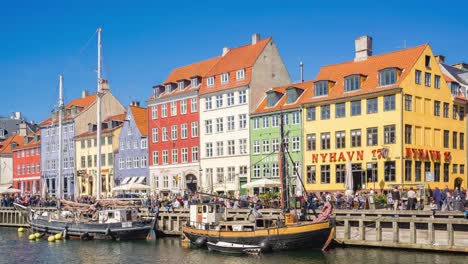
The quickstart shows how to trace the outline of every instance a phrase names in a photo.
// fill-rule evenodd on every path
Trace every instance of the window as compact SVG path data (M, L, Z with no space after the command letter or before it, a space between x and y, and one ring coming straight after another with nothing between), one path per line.
M358 90L360 89L360 80L361 76L359 75L352 75L345 78L345 91L348 92Z
M215 77L211 76L212 77L208 77L207 80L207 86L213 86L215 81Z
M254 177L260 177L260 166L259 164L255 164L253 170Z
M120 170L124 169L124 163L125 163L123 158L119 158L119 170ZM83 157L85 156L81 157L81 166L84 167L85 161L85 157Z
M217 170L217 183L224 183L224 168L220 167L218 167Z
M448 130L444 130L443 139L443 147L445 148L449 148L449 132Z
M431 68L430 67L430 61L431 57L428 55L426 55L425 58L425 67Z
M183 163L187 163L188 161L188 148L182 148L181 151L181 162Z
M460 164L460 174L464 174L465 166L464 164Z
M182 91L185 87L185 85L184 81L180 81L179 83L178 81L178 89Z
M158 136L158 128L153 128L152 131L152 142L155 143L159 141Z
M81 143L81 149L84 149L85 147L85 141L83 140L79 143ZM20 157L20 152L17 152L17 157ZM122 145L121 146L122 148Z
M263 153L269 153L270 151L270 144L269 140L263 140Z
M378 99L376 98L371 98L367 99L367 114L371 114L379 112L378 111Z
M212 143L206 143L205 146L206 153L206 157L213 157L213 147Z
M227 92L227 105L230 106L234 105L234 94L233 92L229 92L228 94Z
M453 165L452 173L457 174L458 172L458 164L453 164L452 167Z
M177 125L173 125L171 129L171 139L173 140L177 140L178 136Z
M298 137L292 137L292 150L295 151L299 151L300 149L300 138Z
M212 132L212 120L205 120L205 133L207 134L211 134Z
M345 181L346 169L346 165L344 164L337 164L335 168L336 168L336 180L335 178L336 183L344 183Z
M323 150L330 149L330 133L321 133L321 149Z
M237 70L236 73L236 80L243 80L245 77L245 70L243 69L239 69L241 70Z
M434 181L436 182L440 182L440 164L439 162L435 162L434 165Z
M425 73L425 86L430 87L431 85L431 73Z
M234 116L228 116L227 119L227 130L229 131L233 131L235 128Z
M366 164L367 172L367 182L378 182L378 166L377 162L371 162L373 163L368 163Z
M134 157L133 160L133 168L138 168L139 166L139 157Z
M129 169L131 168L132 162L131 158L129 157L127 157L126 160L126 168ZM89 155L88 157L90 157Z
M452 135L452 143L453 149L457 149L457 144L458 134L457 132L453 132Z
M324 184L330 183L330 165L321 165L321 183Z
M306 115L307 121L311 121L316 120L316 108L314 107L308 107L306 111Z
M265 163L264 165L263 163L263 175L264 177L268 177L272 176L270 174L270 164Z
M361 115L361 102L360 100L358 101L352 101L351 104L351 116L354 116Z
M192 98L191 101L191 112L193 113L198 111L198 103L197 98Z
M387 182L395 181L396 179L396 174L395 161L386 161L384 164L384 180Z
M410 160L406 160L405 163L405 181L407 181L411 182L412 180L412 161Z
M247 139L239 139L239 150L240 154L247 154Z
M164 188L168 188L169 186L168 182L169 184L169 179L167 178L170 178L166 175L164 176L163 177L163 186Z
M191 81L191 88L193 88L197 86L198 86L198 79L196 78L192 78Z
M171 116L176 116L177 114L177 103L178 102L174 101L172 102L171 103Z
M434 116L440 116L440 101L434 101Z
M273 140L272 138L272 151L276 153L277 152L279 151L279 140L278 138L274 138Z
M465 116L465 108L460 106L459 111L460 111L459 116L460 114L460 121L463 121Z
M386 95L388 96L384 96L384 111L390 111L395 110L396 106L395 97L395 95Z
M180 103L180 113L182 114L186 114L187 112L187 102L184 98L184 100L181 100Z
M223 130L223 118L216 118L216 132L218 133L223 132L224 128Z
M163 118L167 117L167 104L162 104L161 107L161 113L162 111L161 115Z
M262 118L263 122L263 128L268 128L269 126L269 116L265 116Z
M278 177L279 175L279 164L277 163L272 163L272 175L270 176L274 177Z
M255 118L253 118L253 127L254 129L258 129L259 127L259 118L257 117Z
M223 105L223 96L221 95L217 95L216 98L216 108L221 108Z
M300 124L300 115L298 111L296 111L292 113L292 124Z
M345 131L338 131L334 134L336 134L336 148L345 148Z
M141 159L141 168L145 168L147 165L147 158L146 156L142 156ZM109 154L109 157L111 157L111 154Z
M258 140L255 140L253 146L253 150L254 154L259 154L260 152L260 144Z
M308 134L307 137L307 149L308 151L315 150L316 150L316 134L314 133L312 134Z
M407 94L405 96L405 110L408 111L412 111L412 96Z
M221 83L224 84L228 83L229 81L229 73L224 73L222 74L221 75Z
M168 141L168 134L167 127L163 127L162 130L162 141Z
M272 127L279 127L279 116L277 115L272 115Z
M188 131L187 124L185 123L183 124L181 124L181 137L182 139L186 139L188 136Z
M325 105L321 106L321 119L324 120L330 119L330 105Z
M420 70L416 70L415 73L415 83L417 84L421 84L421 80L422 72Z
M390 69L385 69L380 71L379 74L379 86L383 86L395 84L396 82L396 69L394 68Z
M172 149L172 163L174 164L178 163L178 149Z
M453 106L453 119L456 120L458 119L458 106L454 105Z
M243 114L239 115L239 127L240 129L244 129L247 128L247 116L246 114Z
M205 109L207 110L211 110L212 108L212 99L211 97L207 97L206 99L205 97Z
M228 155L235 155L235 141L233 140L228 140Z
M316 182L316 166L314 165L310 165L308 166L307 167L307 184L315 184Z
M449 180L449 165L448 163L444 163L443 174L443 180L444 182L448 182Z
M289 116L286 112L284 115L283 113L283 125L289 125Z
M219 156L223 156L224 154L224 145L222 141L218 141L217 143L216 141L216 155Z
M444 118L449 118L449 103L444 103L443 106L443 114Z
M405 125L405 144L412 144L412 126L410 125Z
M243 104L247 103L247 94L246 90L241 90L243 91L239 91L239 104Z
M464 149L464 133L460 133L459 136L459 149L462 150Z
M324 96L328 95L328 81L319 81L314 84L314 90L315 96Z
M421 167L422 169L422 162L420 161L415 161L415 181L417 182L421 181L421 176L422 172Z
M387 125L389 126L384 126L384 144L392 144L396 143L396 136L395 129L395 125Z
M247 175L247 166L239 166L239 176L242 177L246 177Z
M353 129L355 130L351 130L351 147L360 147L361 145L361 129Z
M235 167L228 167L227 170L228 170L227 173L227 182L231 183L235 182Z
M335 117L337 118L341 118L346 116L345 103L339 103L335 105Z
M459 84L455 82L451 82L450 85L451 92L453 96L458 96L460 91L460 86Z
M442 78L438 75L434 75L434 84L435 88L440 89L440 78Z
M431 162L425 162L425 181L427 181L428 172L429 174L431 170Z
M192 162L195 162L199 160L198 147L192 147Z

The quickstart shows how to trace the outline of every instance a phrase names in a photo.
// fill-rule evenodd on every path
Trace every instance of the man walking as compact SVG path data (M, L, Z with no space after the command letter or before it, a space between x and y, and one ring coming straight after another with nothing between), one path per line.
M392 192L392 196L394 204L394 210L397 210L400 202L400 193L397 186L395 186Z
M410 189L407 193L408 202L407 206L407 210L414 210L415 208L416 193L413 189L413 187L410 187Z

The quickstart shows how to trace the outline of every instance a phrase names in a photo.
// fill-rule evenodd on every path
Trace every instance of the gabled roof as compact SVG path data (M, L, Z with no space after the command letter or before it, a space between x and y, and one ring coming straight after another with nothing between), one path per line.
M142 136L148 136L148 117L147 108L140 107L134 106L130 106L129 108L133 116L134 122L135 120L136 125Z
M65 109L71 109L73 105L74 106L80 107L83 109L79 112L77 112L77 115L91 106L96 100L96 94L92 94L94 95L89 95L85 97L77 98L69 102L65 107ZM53 121L54 123L58 122L58 118L54 119L51 117L39 123L40 126L44 126L52 123ZM73 118L74 117L70 114L66 114L62 120L65 121Z
M40 139L36 141L32 140L27 143L25 143L24 138L23 136L23 143L18 145L13 151L19 150L22 149L29 148L33 147L40 146L41 142L41 139L39 138ZM38 132L29 134L28 133L27 137L34 138L35 135L39 135L40 136L40 129Z
M270 90L283 94L279 100L274 106L270 107L267 106L267 97L265 96L261 102L259 106L254 112L253 114L258 114L270 112L277 111L285 110L299 107L306 90L312 89L313 85L314 85L314 81L308 81L300 83L295 83L283 86L273 88ZM296 101L290 104L286 104L286 90L290 87L292 87L300 89L305 90L298 98Z
M15 142L19 145L25 144L24 143L24 137L19 135L20 134L14 134L2 142L0 142L0 154L12 154L12 149L11 144Z
M369 56L366 60L360 61L351 61L322 67L315 79L316 81L329 80L336 83L329 89L329 94L326 96L314 97L314 88L308 89L302 98L302 102L305 103L329 100L370 93L392 89L399 87L401 82L409 73L411 69L429 44L425 44L415 47L396 51L373 56ZM378 72L383 69L393 67L401 69L401 75L397 80L395 84L381 87L379 87ZM358 73L367 76L361 84L360 90L349 92L344 92L344 78L349 75Z
M126 116L126 112L124 113L115 115L107 117L103 122L112 121L110 120L115 121L122 121L122 122L124 121Z

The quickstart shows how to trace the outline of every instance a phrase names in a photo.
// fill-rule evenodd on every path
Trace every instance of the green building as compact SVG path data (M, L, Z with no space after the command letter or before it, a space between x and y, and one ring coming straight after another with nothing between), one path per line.
M260 102L259 106L250 117L250 182L264 178L275 180L279 180L280 174L280 158L279 154L280 146L280 136L281 122L283 122L284 136L284 142L286 143L288 153L285 153L286 157L289 191L292 196L298 189L302 191L302 186L300 182L296 180L300 175L302 171L302 141L302 124L301 99L308 88L312 86L312 81L273 88L266 92L264 99ZM263 190L255 188L253 193L258 193Z

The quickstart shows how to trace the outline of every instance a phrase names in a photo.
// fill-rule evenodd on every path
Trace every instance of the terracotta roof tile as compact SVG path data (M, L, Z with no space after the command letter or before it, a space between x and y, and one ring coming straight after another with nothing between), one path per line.
M92 131L92 132L87 131L79 135L75 136L75 138L78 138L87 136L96 135L97 133L96 131ZM110 129L106 128L107 129L102 129L101 132L102 134L114 131L117 129L122 127L124 125L122 124L119 125Z
M17 146L13 151L15 151L21 149L29 148L33 147L40 146L41 142L40 138L38 141L31 140L29 143L25 143L24 138L23 136L23 143ZM28 137L33 138L34 138L35 135L40 135L40 132L35 132L37 133L32 133L27 135Z
M185 79L190 80L191 77L198 76L204 77L207 72L219 61L221 57L216 57L210 59L195 63L174 69L169 75L164 82L164 84L169 83L177 83L177 81Z
M12 154L12 150L11 145L14 141L15 142L19 145L25 144L24 143L24 137L17 134L14 134L2 142L0 142L0 154Z
M112 120L113 121L122 121L122 122L124 121L126 116L126 112L124 113L115 115L107 117L104 121L104 122Z
M84 108L80 111L80 112L86 109L92 105L96 100L96 95L94 94L95 95L90 95L83 98L82 97L78 98L75 99L69 102L65 107L65 109L71 109L72 106L76 106ZM39 124L40 126L44 126L52 123L53 122L58 122L58 118L53 120L52 118L48 118ZM63 119L63 121L65 121L70 119L73 117L70 115L65 115Z
M132 111L133 118L142 136L148 136L148 117L147 108L133 106L129 106L131 113Z

